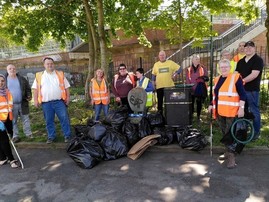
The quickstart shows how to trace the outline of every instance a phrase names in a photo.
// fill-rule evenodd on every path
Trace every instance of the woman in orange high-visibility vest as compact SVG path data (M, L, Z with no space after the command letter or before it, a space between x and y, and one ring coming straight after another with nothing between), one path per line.
M12 115L13 101L11 93L7 90L6 84L6 80L4 75L0 74L0 166L1 166L9 162L11 168L18 168L20 165L18 161L14 159L9 141L9 138L7 132L12 135L13 134L12 125Z
M91 79L91 81L89 89L89 94L91 99L91 103L94 107L95 111L95 121L98 122L100 118L100 115L102 108L105 116L108 114L110 99L110 94L108 84L106 80L105 79L105 75L103 70L101 69L97 69L96 72L95 77Z
M243 85L243 81L239 73L229 73L231 66L229 60L225 59L220 60L219 64L221 75L214 79L214 86L213 99L211 104L208 109L210 112L213 111L213 116L217 121L219 125L223 135L221 142L226 146L226 151L223 158L227 164L227 168L233 168L236 166L235 159L235 153L238 152L239 144L235 142L231 134L231 127L237 116L238 117L244 117L244 108L246 97L246 93Z
M193 55L192 60L192 64L190 67L186 68L186 84L194 84L192 88L192 93L191 91L192 97L192 118L195 110L197 114L197 121L199 125L200 123L200 117L202 109L202 105L207 96L207 87L205 82L209 81L208 80L208 73L206 68L200 63L200 59L199 55ZM195 109L195 102L196 104L196 111Z

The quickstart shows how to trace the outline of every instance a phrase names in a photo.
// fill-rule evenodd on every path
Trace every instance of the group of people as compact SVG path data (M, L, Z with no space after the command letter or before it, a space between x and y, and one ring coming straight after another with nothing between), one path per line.
M253 115L254 140L258 139L260 134L261 122L259 107L259 96L261 76L263 68L263 59L256 54L255 45L253 41L239 42L238 52L233 58L228 50L221 51L221 58L217 65L216 71L219 75L214 78L213 99L207 110L213 113L213 117L217 120L223 135L221 142L225 145L226 149L224 158L227 162L227 168L233 168L236 166L235 159L236 147L233 139L231 135L231 126L237 118L244 117L245 112L251 112ZM122 105L126 105L130 113L132 112L128 102L128 94L133 88L138 87L144 88L148 95L147 104L152 104L152 92L156 90L157 96L157 108L160 113L163 113L164 88L175 87L174 80L177 74L181 74L183 70L179 65L172 61L166 59L166 55L164 51L160 51L158 56L160 60L154 64L152 71L152 76L151 80L144 76L144 69L138 68L135 74L128 72L125 64L120 64L118 68L118 72L113 79L111 89L115 97L116 102ZM201 118L202 105L207 95L207 86L206 82L209 81L207 68L201 64L199 55L193 55L191 61L191 65L185 69L185 84L192 84L192 89L191 93L192 99L192 116L196 111L198 124ZM104 71L99 69L96 72L95 78L91 79L90 94L92 102L95 106L95 120L99 121L101 108L107 116L110 97L108 82L104 79Z
M23 127L23 131L27 138L33 139L33 135L31 129L29 115L29 102L32 98L32 92L29 84L27 80L16 72L16 67L11 64L7 66L7 74L5 75L0 74L0 166L9 163L12 168L18 168L20 165L18 161L14 159L9 139L16 143L20 141L18 134L18 128L17 123L19 115L21 117ZM69 117L67 109L70 99L69 89L70 85L62 71L55 70L54 61L52 57L45 57L43 60L45 70L41 72L36 73L36 77L32 86L34 101L34 105L37 107L41 106L42 108L46 124L48 135L47 143L50 144L56 139L56 133L54 121L55 113L60 121L60 122L65 139L65 143L69 141L71 136L71 130Z
M250 111L254 116L253 125L255 133L254 139L259 138L261 125L261 120L259 108L259 94L261 77L263 66L263 61L255 52L255 44L251 41L239 43L238 53L232 60L230 52L226 50L222 51L222 56L217 66L217 72L220 74L214 80L214 86L213 99L208 109L217 120L223 134L222 142L226 146L225 159L227 159L227 167L231 168L235 167L235 149L232 145L230 128L237 117L243 117L246 110ZM157 92L157 108L160 113L163 113L164 88L175 87L174 80L177 75L182 73L183 69L176 63L171 60L166 60L166 52L160 51L158 56L160 60L154 64L152 71L152 76L151 80L144 75L144 68L137 68L135 74L128 72L125 64L120 64L118 68L118 72L113 78L110 88L105 76L104 70L96 69L94 77L90 80L89 93L91 103L94 107L95 113L94 121L99 122L101 111L103 111L105 116L108 114L110 101L110 89L115 96L115 101L120 105L125 105L129 113L133 113L128 101L128 94L133 88L138 87L145 89L147 96L146 107L152 106L153 90ZM7 75L0 75L0 166L9 162L12 168L18 167L19 163L14 159L9 142L9 137L13 136L13 142L19 142L17 121L20 115L23 125L23 131L27 138L34 138L30 127L29 110L29 102L32 98L31 89L27 80L16 72L16 67L11 64L7 66ZM45 70L37 73L34 81L32 85L34 102L35 107L42 107L48 135L47 144L54 142L56 137L56 132L54 120L56 114L60 122L65 142L69 142L71 135L71 130L69 117L67 108L70 102L69 83L65 76L63 71L59 71L55 69L54 60L50 57L44 57L43 62ZM192 89L192 113L196 110L198 123L199 122L202 108L202 104L207 95L207 90L208 72L206 67L201 64L199 55L193 55L191 62L191 66L185 69L186 79L186 84L193 84Z
M239 144L234 143L231 132L231 128L236 118L244 117L245 112L252 113L254 117L253 121L254 135L253 140L258 139L260 135L261 121L259 106L259 99L260 83L264 64L262 58L257 55L255 45L253 41L249 41L247 42L241 42L238 49L239 53L234 58L237 63L235 68L233 71L232 61L228 58L222 58L218 64L220 75L214 79L214 89L212 102L208 109L211 113L213 110L213 115L218 123L223 135L221 141L225 146L226 150L222 159L226 161L228 168L234 168L236 164L235 160L236 148Z
M127 106L129 114L133 112L129 104L128 99L128 94L133 88L138 87L145 89L147 96L146 107L152 106L153 102L153 91L156 90L157 94L158 112L159 110L162 114L163 108L164 88L171 87L175 86L173 80L177 74L180 74L182 70L179 65L171 60L166 60L166 56L165 51L160 51L158 57L159 57L159 61L155 63L152 72L152 76L151 80L144 75L144 68L137 68L135 74L128 72L125 64L120 64L118 68L118 73L114 75L111 85L111 91L115 96L115 100L119 105L123 105ZM104 71L101 69L97 69L95 75L95 76L91 81L90 86L90 90L89 94L91 99L91 103L94 105L95 111L95 121L99 121L101 109L103 109L104 115L106 116L108 112L110 96L108 83L105 78Z

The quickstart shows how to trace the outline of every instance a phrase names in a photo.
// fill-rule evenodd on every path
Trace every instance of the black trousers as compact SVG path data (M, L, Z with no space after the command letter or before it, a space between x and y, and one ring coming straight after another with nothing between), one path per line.
M8 136L6 130L2 131L0 129L0 159L1 161L7 159L11 161L14 160L14 159L11 148ZM12 134L12 121L8 118L4 123L7 130L9 134Z
M194 111L195 106L195 102L196 102L196 106L197 106L196 110L197 114L197 118L200 118L202 108L202 104L203 102L202 98L199 98L193 95L192 96L192 114L193 114L195 110Z
M161 112L163 111L163 106L164 92L164 88L160 88L156 90L157 94L157 100L158 104L157 107L158 111L162 111Z
M133 112L129 104L128 99L127 97L120 98L121 100L121 105L126 106L127 106L128 110L129 115L130 114L133 113Z

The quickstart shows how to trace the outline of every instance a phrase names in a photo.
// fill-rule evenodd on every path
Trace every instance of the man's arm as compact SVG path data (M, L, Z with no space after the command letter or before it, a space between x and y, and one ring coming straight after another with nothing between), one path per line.
M22 77L23 79L23 83L25 84L23 84L25 87L26 94L26 98L29 102L32 98L32 91L28 81L26 78Z
M66 102L65 100L66 105L69 105L70 101L70 92L69 88L67 88L65 89L66 93Z
M156 75L152 74L152 79L151 77L152 84L154 89L156 89Z
M34 105L35 107L39 107L38 98L38 90L37 89L33 89L34 99Z
M243 78L243 81L246 83L253 81L256 77L257 78L260 72L261 71L256 70L252 70L251 75L250 73L247 77Z

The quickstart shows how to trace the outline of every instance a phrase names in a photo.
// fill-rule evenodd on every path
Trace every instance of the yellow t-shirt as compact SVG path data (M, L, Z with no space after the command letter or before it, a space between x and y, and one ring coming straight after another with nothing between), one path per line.
M165 62L161 62L159 61L155 63L153 67L152 74L156 76L156 89L168 87L174 87L175 85L173 79L172 81L172 76L174 72L178 70L180 66L174 62L170 60L166 60Z

